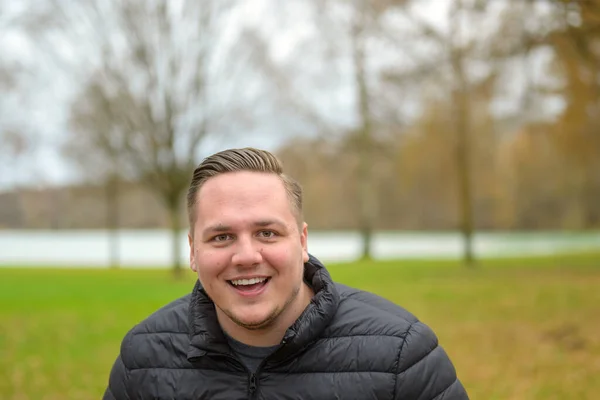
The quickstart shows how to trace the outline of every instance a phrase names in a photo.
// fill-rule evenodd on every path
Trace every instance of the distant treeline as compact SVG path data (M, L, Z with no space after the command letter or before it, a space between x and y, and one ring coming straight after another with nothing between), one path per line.
M600 227L600 168L590 168L583 171L575 164L566 162L549 140L548 127L538 126L522 128L514 132L499 130L497 123L495 129L479 129L474 139L473 176L473 210L477 229L493 230L582 229ZM440 119L397 135L380 135L372 167L376 202L375 229L414 230L456 230L459 220L455 162L451 151L452 143ZM169 228L168 214L157 198L142 185L132 182L119 182L116 192L102 185L84 185L17 190L0 194L0 227L35 229L95 229L108 227L112 218L120 227L138 229ZM322 138L292 140L278 151L288 173L301 181L305 194L305 217L312 229L357 229L359 223L357 210L358 204L356 172L357 153L353 147L353 133L334 140ZM110 196L114 192L117 196L118 212L109 213ZM184 210L180 218L184 227L186 219Z

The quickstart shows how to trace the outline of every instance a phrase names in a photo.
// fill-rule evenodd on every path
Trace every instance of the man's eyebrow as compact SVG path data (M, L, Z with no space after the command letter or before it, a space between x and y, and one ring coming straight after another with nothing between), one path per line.
M255 222L254 223L253 225L260 227L266 227L274 225L283 226L285 226L286 225L282 222L278 220L274 219L267 219L263 220L259 220Z
M216 232L226 232L231 230L232 228L229 226L222 224L218 223L220 224L213 225L208 227L203 230L203 233L206 234Z
M203 230L203 234L226 232L230 231L233 229L231 226L220 223L213 225L209 226ZM266 219L255 221L252 225L259 227L266 227L275 225L284 227L285 225L283 222L276 219Z

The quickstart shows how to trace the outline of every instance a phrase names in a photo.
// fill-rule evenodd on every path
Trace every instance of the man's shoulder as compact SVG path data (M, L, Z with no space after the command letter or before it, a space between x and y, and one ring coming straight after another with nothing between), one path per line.
M127 333L121 343L121 356L128 369L166 366L173 363L174 358L185 357L186 345L189 333L188 312L191 293L171 302L157 310L131 328ZM172 352L182 353L176 357Z
M332 328L342 331L350 330L360 336L364 335L369 336L404 336L412 325L419 322L418 318L412 313L403 307L373 293L336 283L336 287L340 296L340 302L338 310L334 319Z
M396 376L393 391L403 398L436 398L469 399L457 376L455 369L446 352L439 344L437 336L430 327L423 323L412 313L403 307L375 294L336 283L336 287L340 297L340 302L334 319L324 334L326 340L339 342L344 351L328 353L338 354L337 365L352 365L361 370L377 370L393 372Z
M399 363L398 368L412 365L429 354L440 348L437 336L431 328L420 320L412 313L403 307L373 293L336 283L336 287L340 296L340 302L335 317L324 334L328 339L348 338L347 340L357 341L362 347L369 350L368 357L380 358L388 352L395 355L394 361Z
M188 294L167 304L155 311L143 320L137 324L131 329L130 334L134 335L158 333L187 333L188 329L188 313L191 294Z

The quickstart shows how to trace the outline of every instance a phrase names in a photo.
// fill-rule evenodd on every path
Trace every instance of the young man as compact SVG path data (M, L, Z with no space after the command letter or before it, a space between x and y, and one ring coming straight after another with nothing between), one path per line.
M208 157L194 171L188 195L190 266L199 277L192 293L164 307L133 328L124 338L119 356L113 366L104 399L190 399L345 399L462 400L468 398L451 362L432 331L404 309L375 295L334 283L324 266L307 252L307 226L302 217L302 191L298 183L284 175L280 163L271 153L251 148L226 150Z

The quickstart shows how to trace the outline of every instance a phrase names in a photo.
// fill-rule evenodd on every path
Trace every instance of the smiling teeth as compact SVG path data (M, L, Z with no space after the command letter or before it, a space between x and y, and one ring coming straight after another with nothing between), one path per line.
M248 279L232 280L231 283L236 286L241 285L252 285L264 282L267 278L250 278L252 279Z

